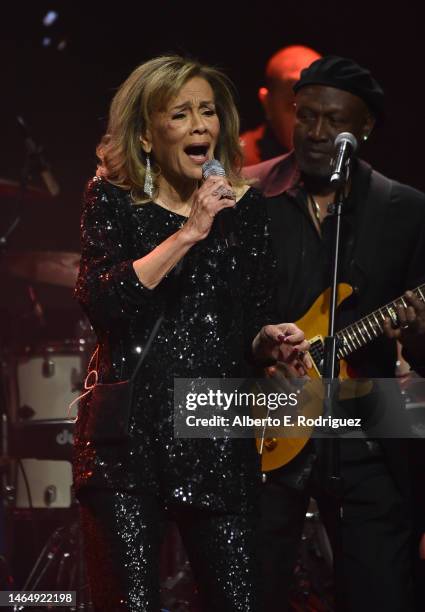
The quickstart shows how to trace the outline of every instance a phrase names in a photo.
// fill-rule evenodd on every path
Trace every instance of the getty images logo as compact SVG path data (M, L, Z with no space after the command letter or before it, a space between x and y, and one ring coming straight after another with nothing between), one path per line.
M60 445L73 444L73 440L74 441L72 432L68 431L67 429L63 429L56 437L56 442Z

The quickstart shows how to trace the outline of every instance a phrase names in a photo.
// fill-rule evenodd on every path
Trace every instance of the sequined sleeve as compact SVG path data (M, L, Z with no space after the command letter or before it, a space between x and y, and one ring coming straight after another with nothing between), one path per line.
M145 301L151 299L156 292L145 287L139 280L133 268L133 261L128 252L128 238L125 234L125 219L122 198L114 198L114 188L103 180L96 177L89 182L85 193L81 224L81 241L82 251L79 275L76 288L76 297L88 315L92 322L132 316L140 312Z
M264 199L257 191L250 189L249 207L243 212L241 222L241 245L244 251L243 306L244 310L245 346L245 353L249 360L253 339L264 325L280 323L276 308L277 266L271 243L271 239L269 235L266 206Z

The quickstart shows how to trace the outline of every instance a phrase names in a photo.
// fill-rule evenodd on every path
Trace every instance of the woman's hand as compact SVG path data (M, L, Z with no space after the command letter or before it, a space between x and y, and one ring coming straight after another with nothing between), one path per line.
M215 217L221 209L234 207L236 202L236 195L227 179L219 176L210 176L195 193L190 215L186 223L180 231L188 241L195 243L206 238L210 231Z
M195 193L190 215L184 226L161 243L152 251L143 257L133 262L134 269L141 283L147 288L152 289L156 287L164 277L185 255L195 244L207 236L211 228L215 216L221 209L234 207L236 200L236 196L227 180L223 177L210 176Z
M308 369L312 368L313 364L308 353L310 346L309 342L305 338L304 332L292 323L283 323L276 325L268 325L262 328L255 338L252 346L254 358L260 362L274 360L283 362L291 366L291 370L295 375L302 376L306 375Z

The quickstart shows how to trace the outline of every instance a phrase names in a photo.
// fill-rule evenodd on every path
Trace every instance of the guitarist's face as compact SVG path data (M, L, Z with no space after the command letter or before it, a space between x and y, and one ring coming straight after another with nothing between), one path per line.
M368 136L373 127L374 120L362 99L348 92L331 87L319 85L309 85L300 89L296 96L296 119L294 133L294 144L297 160L301 170L305 175L317 178L328 178L330 174L330 164L334 150L334 142L337 135L342 132L351 132L360 143L364 136Z

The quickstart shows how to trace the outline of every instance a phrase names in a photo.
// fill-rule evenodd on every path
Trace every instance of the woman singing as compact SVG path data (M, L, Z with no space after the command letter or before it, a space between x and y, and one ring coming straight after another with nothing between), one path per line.
M263 364L277 359L302 363L308 345L302 332L293 324L277 324L272 313L274 264L265 223L266 210L261 195L246 186L240 176L239 120L227 78L217 70L177 56L155 58L139 66L118 90L111 105L108 129L97 150L100 161L96 177L88 183L82 220L82 259L76 293L98 336L98 374L101 384L130 379L160 313L166 312L137 378L127 440L118 444L91 440L86 427L91 408L90 393L81 407L76 427L74 474L76 490L82 506L82 521L91 593L96 611L159 612L158 564L161 522L168 517L177 522L206 610L213 612L253 612L258 610L253 541L259 468L254 440L222 438L202 439L180 439L173 436L173 378L196 378L245 377L251 364ZM227 176L211 176L202 182L202 165L210 159L220 160ZM226 208L233 209L232 245L227 239L216 215Z

